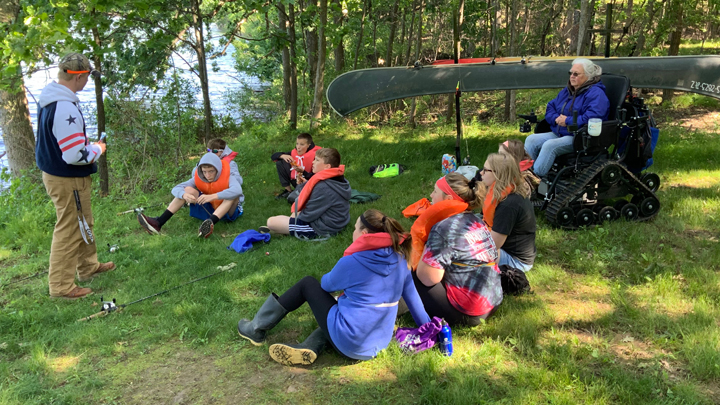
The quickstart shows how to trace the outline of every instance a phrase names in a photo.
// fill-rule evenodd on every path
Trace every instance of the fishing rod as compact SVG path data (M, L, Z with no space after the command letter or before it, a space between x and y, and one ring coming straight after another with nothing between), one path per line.
M40 275L45 274L45 272L38 272L34 274L17 280L13 281L0 285L0 288L8 286L14 284L33 278L37 277Z
M101 311L92 315L79 319L78 322L88 321L95 318L103 317L112 312L120 311L126 307L169 292L190 284L209 278L228 271L235 267L236 263L233 262L225 266L218 266L219 271L187 282L148 296L136 300L125 304L117 305L115 298L111 301L104 301L102 296L101 298L102 306Z
M117 213L117 217L118 216L130 213L139 213L149 208L152 208L163 205L163 203L159 203L151 205L150 205L146 207L139 207L131 209L126 211L120 212Z

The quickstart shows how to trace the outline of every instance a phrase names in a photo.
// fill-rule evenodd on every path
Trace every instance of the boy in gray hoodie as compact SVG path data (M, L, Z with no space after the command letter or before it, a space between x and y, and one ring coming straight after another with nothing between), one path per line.
M349 182L343 177L345 165L340 165L340 154L335 148L323 148L316 152L312 167L314 175L306 182L298 185L299 195L293 204L291 216L276 216L268 218L267 225L259 227L259 232L264 233L272 232L280 234L289 234L304 239L333 236L342 230L350 221L350 206L351 188Z
M159 234L161 227L186 203L190 204L190 215L203 221L198 231L198 236L209 237L212 233L215 225L221 218L228 221L235 221L242 213L242 205L244 197L241 185L232 173L228 161L220 159L216 154L206 153L201 159L197 167L193 169L193 172L189 180L176 186L171 190L174 198L162 215L158 217L148 217L140 212L138 216L138 220L144 229L152 235Z

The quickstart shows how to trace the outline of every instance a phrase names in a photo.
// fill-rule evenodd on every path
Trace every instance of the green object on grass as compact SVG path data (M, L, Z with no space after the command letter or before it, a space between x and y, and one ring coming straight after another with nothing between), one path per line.
M391 164L384 164L376 166L371 166L370 172L374 178L385 178L394 177L402 173L404 169L400 164L395 163Z

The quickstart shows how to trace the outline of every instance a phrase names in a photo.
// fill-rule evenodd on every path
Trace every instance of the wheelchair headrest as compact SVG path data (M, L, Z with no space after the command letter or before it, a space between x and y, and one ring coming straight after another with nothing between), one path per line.
M617 108L622 106L631 83L627 77L620 75L604 73L599 77L606 89L605 91L609 101L610 107L608 120L612 120L616 118Z

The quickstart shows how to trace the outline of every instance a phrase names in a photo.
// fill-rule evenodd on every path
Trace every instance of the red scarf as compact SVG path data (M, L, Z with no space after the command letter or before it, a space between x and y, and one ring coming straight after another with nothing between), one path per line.
M340 165L339 167L326 169L314 174L307 182L302 189L295 204L291 207L291 212L301 212L308 200L315 185L320 181L326 180L338 176L343 175L345 167L344 165Z
M501 193L500 199L496 201L493 198L493 191L495 187L496 182L492 182L494 183L488 188L488 192L484 200L483 211L483 220L491 231L494 220L495 211L498 204L503 200L511 193L513 192L515 188L513 184L508 185L505 190Z
M529 169L533 166L534 160L530 159L528 159L520 161L519 166L521 172L523 172Z
M371 233L363 234L346 249L343 256L348 256L355 253L363 251L379 249L393 246L391 235L382 231L377 233ZM400 244L406 239L404 234L400 239Z
M420 260L431 229L437 223L449 217L465 211L469 208L467 203L454 200L444 200L432 205L420 215L411 228L412 246L412 251L410 261L412 269L416 269Z

